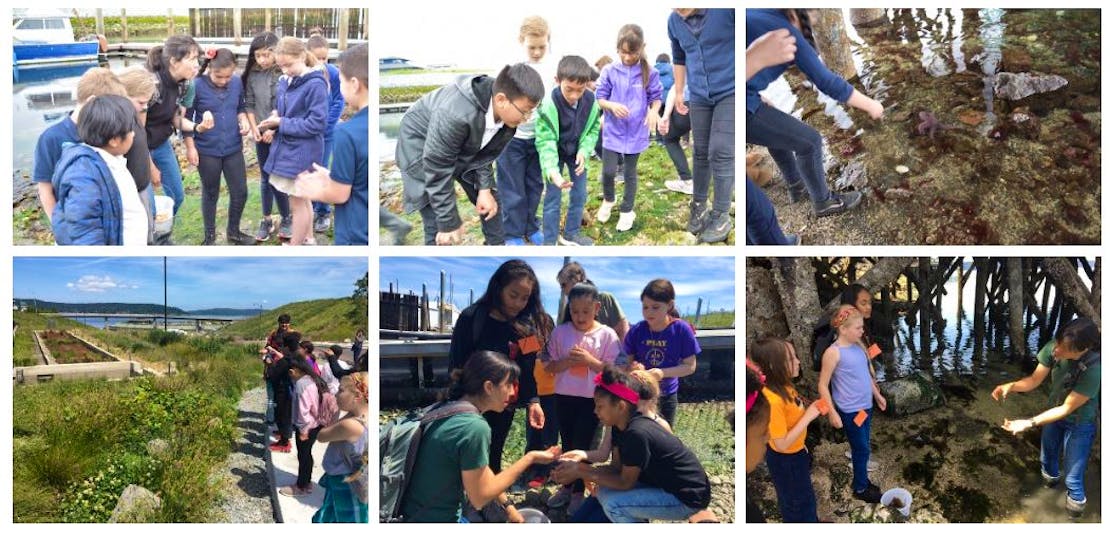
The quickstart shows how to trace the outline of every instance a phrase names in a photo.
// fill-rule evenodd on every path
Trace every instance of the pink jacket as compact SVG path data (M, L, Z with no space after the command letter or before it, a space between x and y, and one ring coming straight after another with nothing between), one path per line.
M294 395L295 407L293 425L300 431L310 431L318 426L319 406L320 395L315 381L310 376L303 376L294 383Z

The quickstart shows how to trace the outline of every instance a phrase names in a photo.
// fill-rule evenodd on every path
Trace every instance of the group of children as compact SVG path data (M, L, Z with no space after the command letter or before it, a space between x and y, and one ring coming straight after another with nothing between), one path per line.
M803 366L791 342L775 337L765 337L757 340L749 350L746 408L748 423L747 470L749 474L764 458L773 481L783 522L818 522L816 497L811 477L812 457L805 443L808 425L820 416L828 416L831 426L843 430L850 446L853 471L851 490L854 498L870 503L879 503L883 491L868 478L872 416L875 408L886 411L886 400L879 389L871 361L883 351L865 330L865 321L871 315L870 293L860 285L851 285L842 296L842 303L828 320L833 335L823 343L818 340L817 349L821 351L818 384L819 398L811 403L802 397L793 384ZM748 502L748 522L762 521L762 513Z
M396 158L403 179L405 212L420 211L427 245L459 244L463 232L454 189L457 180L480 216L485 245L592 245L594 241L580 231L587 198L587 162L596 149L602 161L602 200L595 217L600 224L609 223L617 207L616 231L633 229L638 182L637 161L656 132L666 133L668 122L663 120L664 90L659 71L647 61L643 29L634 23L621 26L615 43L619 60L593 69L584 58L574 55L563 56L553 70L545 59L551 34L546 20L533 15L523 20L518 39L526 54L526 61L505 67L497 77L463 75L454 83L426 94L407 111L401 122ZM683 115L690 113L694 124L694 181L688 230L704 242L725 241L732 227L730 215L733 181L734 9L676 9L667 23L675 65L673 110ZM620 205L615 202L618 168L623 175L623 192ZM563 223L562 201L565 189L571 191ZM711 182L716 192L711 209L707 202ZM542 222L536 216L542 199ZM688 109L683 95L692 99Z
M265 365L264 375L269 399L266 421L276 427L269 449L275 453L289 453L292 449L291 439L296 442L298 473L295 484L279 489L280 494L295 497L313 492L312 472L314 464L312 449L316 441L329 443L321 463L325 472L318 483L326 491L322 507L313 515L313 522L368 522L367 496L368 390L368 360L359 353L355 354L356 365L347 367L338 360L344 349L338 345L331 346L324 356L318 356L314 345L291 327L290 315L284 314L278 318L278 327L268 336L260 354Z
M33 178L58 244L139 245L168 242L168 235L155 235L154 187L161 186L177 214L186 197L172 139L175 130L182 132L187 162L198 169L202 189L203 245L216 244L215 222L221 175L227 184L229 196L226 243L247 245L268 240L275 231L291 245L315 244L314 230L327 231L329 215L323 214L330 203L335 205L334 243L342 245L368 245L368 137L369 62L367 45L355 45L339 55L338 66L327 63L328 42L317 34L306 43L292 37L279 38L269 31L253 37L243 75L236 74L237 58L229 48L207 49L202 67L200 46L190 37L177 34L149 51L147 64L117 74L99 67L88 70L78 82L76 110L44 132L36 145ZM242 139L246 135L255 142L261 176L263 215L258 233L252 237L239 228L248 193ZM354 116L342 123L337 122L346 104L355 108ZM275 199L282 217L278 226L269 218ZM314 229L312 201L319 201Z
M537 279L531 267L522 260L509 260L495 272L483 297L462 312L453 330L450 365L454 370L449 400L469 402L474 408L427 424L408 487L402 498L402 520L429 522L490 519L490 503L508 513L508 521L523 521L504 493L519 480L538 487L550 479L561 486L548 501L549 507L569 506L567 516L574 522L634 522L655 519L684 520L707 509L711 493L707 477L695 455L671 432L676 423L678 378L693 374L700 349L691 325L674 317L674 287L665 279L652 280L642 292L644 320L629 328L623 339L613 329L599 322L603 296L592 283L578 283L568 289L562 324L555 325L543 308ZM527 430L546 437L531 438L523 458L502 470L501 457L517 404L527 406ZM649 506L630 505L648 498L656 503ZM556 468L532 468L558 462ZM474 508L463 515L464 502Z

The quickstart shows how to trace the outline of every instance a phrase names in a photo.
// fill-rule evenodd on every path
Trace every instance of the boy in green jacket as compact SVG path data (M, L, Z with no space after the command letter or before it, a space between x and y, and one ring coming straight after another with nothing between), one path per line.
M597 144L600 128L600 112L594 93L586 88L593 72L592 67L581 56L565 56L559 62L556 75L557 86L542 103L536 123L535 138L542 173L546 180L543 214L544 244L581 245L593 245L593 240L579 233L587 195L586 184L587 179L586 162ZM559 233L562 196L563 189L571 189L564 231ZM563 165L568 168L570 179L564 180L561 174Z

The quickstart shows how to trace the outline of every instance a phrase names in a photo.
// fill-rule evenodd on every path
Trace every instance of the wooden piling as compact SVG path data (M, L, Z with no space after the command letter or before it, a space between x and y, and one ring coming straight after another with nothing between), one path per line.
M237 7L233 9L233 22L234 42L235 46L242 46L242 9Z
M272 8L264 8L264 25L265 31L272 31Z
M958 266L956 271L957 279L957 320L960 320L963 315L963 306L964 276L963 262L962 259L958 261Z
M120 13L121 11L120 19L121 25L122 41L125 43L129 41L129 37L127 17L126 9L121 8Z
M988 269L988 260L985 258L974 258L975 270L975 290L973 323L974 335L973 339L974 349L974 356L978 357L982 355L985 336L985 318L984 314L986 295L986 279L989 274Z
M167 11L168 29L167 37L174 35L175 31L175 23L173 13L173 9L169 8Z
M932 289L930 285L931 265L930 257L920 257L918 266L919 272L918 279L920 295L919 300L921 310L919 323L920 339L920 350L922 355L926 357L930 354L930 323L931 315L928 308Z
M347 49L348 43L347 45L350 19L350 12L348 8L339 8L339 25L337 49L342 52Z
M1024 298L1023 259L1015 257L1006 258L1006 266L1008 274L1009 288L1008 308L1010 345L1011 349L1010 360L1024 360L1028 355L1025 343L1025 335L1022 323L1022 317L1024 305Z

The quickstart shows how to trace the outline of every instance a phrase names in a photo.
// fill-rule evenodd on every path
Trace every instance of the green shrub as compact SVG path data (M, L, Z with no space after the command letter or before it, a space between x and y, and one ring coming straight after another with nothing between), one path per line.
M95 474L72 487L62 502L62 516L66 522L105 522L110 517L119 497L128 485L135 484L151 489L162 479L160 463L154 458L137 454L124 454L112 458L106 466Z
M155 328L147 331L146 338L151 343L158 346L164 346L181 341L184 336L177 332L168 331Z

